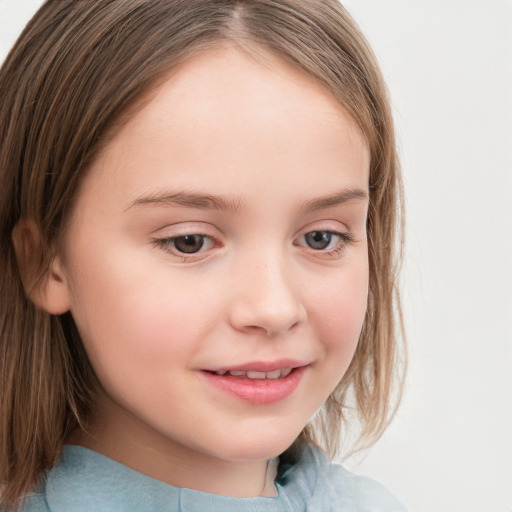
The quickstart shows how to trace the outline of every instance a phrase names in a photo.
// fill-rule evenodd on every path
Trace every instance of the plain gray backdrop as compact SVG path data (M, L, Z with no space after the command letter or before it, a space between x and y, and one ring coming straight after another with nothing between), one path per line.
M344 461L352 470L369 475L386 484L414 512L512 512L512 90L512 0L348 0L344 2L369 39L381 63L393 100L405 181L407 224L406 260L403 278L403 293L410 354L409 373L403 405L382 440L369 451ZM28 19L42 2L38 0L0 0L0 63Z

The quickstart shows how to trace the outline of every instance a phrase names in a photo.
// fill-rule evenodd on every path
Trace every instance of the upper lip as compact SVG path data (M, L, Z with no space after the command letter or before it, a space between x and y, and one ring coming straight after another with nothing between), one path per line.
M280 360L268 361L253 361L240 364L229 365L212 368L208 368L205 370L214 372L219 371L247 371L270 372L281 369L302 367L307 365L308 363L299 360L291 359L278 359Z

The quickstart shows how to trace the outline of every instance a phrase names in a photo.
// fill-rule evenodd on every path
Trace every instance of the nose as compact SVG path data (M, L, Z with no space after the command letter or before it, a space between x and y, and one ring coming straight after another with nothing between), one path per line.
M307 315L306 309L303 303L300 283L289 266L275 258L267 258L267 260L247 265L233 276L234 277L232 301L229 314L231 325L236 329L245 333L262 333L269 337L273 337L284 334L304 322Z

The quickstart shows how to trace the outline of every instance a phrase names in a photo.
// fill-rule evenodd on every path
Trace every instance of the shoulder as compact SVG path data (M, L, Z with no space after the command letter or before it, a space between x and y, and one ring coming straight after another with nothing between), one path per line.
M296 466L291 469L289 477L294 480L303 491L308 494L308 511L319 511L324 512L328 510L337 511L341 509L345 512L406 512L404 505L388 490L384 486L373 479L352 473L339 464L331 462L320 450L312 445L306 445L301 458Z
M43 493L36 492L23 498L20 504L19 512L50 512L46 502L45 498ZM6 509L0 508L0 512L8 512Z
M342 494L344 499L351 505L354 511L369 512L406 512L404 505L383 485L371 478L351 473L339 464L331 464L331 469L328 474L327 479L331 481L325 486L328 488L327 492L334 496Z

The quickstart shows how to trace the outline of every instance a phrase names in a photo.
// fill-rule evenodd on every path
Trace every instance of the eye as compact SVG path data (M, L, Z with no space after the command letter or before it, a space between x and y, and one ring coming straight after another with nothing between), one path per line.
M324 250L330 245L333 238L333 233L328 231L312 231L304 235L305 242L310 248L318 250Z
M340 254L346 247L348 245L354 242L353 236L349 233L342 233L329 230L314 230L301 235L298 240L294 245L300 246L304 246L323 256L335 256Z
M187 254L191 254L199 252L205 245L206 241L206 237L202 235L197 235L186 235L178 237L171 239L175 249L179 252Z
M157 247L162 249L172 255L183 258L185 260L196 255L200 255L215 246L215 242L210 236L199 234L186 234L182 235L154 239L153 244Z

